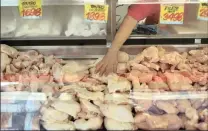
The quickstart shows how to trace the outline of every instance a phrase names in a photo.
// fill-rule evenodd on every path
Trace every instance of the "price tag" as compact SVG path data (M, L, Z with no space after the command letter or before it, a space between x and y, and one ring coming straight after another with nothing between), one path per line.
M36 19L42 17L42 4L41 0L19 0L19 8L20 16L24 18L32 19Z
M198 17L196 17L200 20L208 20L208 3L200 3L198 11Z
M108 15L108 5L97 5L85 4L84 17L86 21L91 22L107 23Z
M161 4L160 15L160 23L163 24L183 24L184 16L184 5L180 4L181 5L175 4Z

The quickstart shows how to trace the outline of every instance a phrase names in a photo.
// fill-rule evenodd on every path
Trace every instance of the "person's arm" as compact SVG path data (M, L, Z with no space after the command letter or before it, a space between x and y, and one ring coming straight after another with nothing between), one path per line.
M114 51L119 51L122 46L124 43L128 38L132 32L137 23L137 20L130 16L126 15L118 31L115 36L114 40L113 40L111 48L110 47L109 51L113 50Z
M117 33L116 34L111 47L108 51L104 58L96 65L96 68L95 73L98 73L98 71L101 77L103 74L107 75L112 72L116 73L117 69L118 59L118 53L120 49L124 43L128 38L135 26L136 26L137 22L145 18L154 12L154 6L150 4L146 5L145 4L141 5L133 5L129 7L128 13L124 19Z
M114 72L116 73L117 69L118 60L117 62L118 53L120 49L126 40L127 40L135 26L136 26L137 22L137 20L133 18L132 17L127 15L124 19L118 31L115 36L114 40L113 40L111 48L110 47L106 55L101 62L98 63L96 67L95 73L100 72L100 76L104 75L102 74L108 75L109 73Z

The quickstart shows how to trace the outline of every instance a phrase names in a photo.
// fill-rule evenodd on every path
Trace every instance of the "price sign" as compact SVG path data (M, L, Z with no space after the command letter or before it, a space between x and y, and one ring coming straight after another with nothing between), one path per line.
M41 0L19 0L19 8L20 16L22 16L24 18L34 19L39 18L42 16L42 5Z
M106 23L108 18L108 5L97 5L85 4L84 16L85 20L89 21L90 22L95 22Z
M200 3L198 11L198 19L201 20L208 20L208 3Z
M184 5L179 4L181 5L173 4L175 5L171 4L162 4L160 8L161 8L160 11L160 23L163 24L183 24L184 16Z

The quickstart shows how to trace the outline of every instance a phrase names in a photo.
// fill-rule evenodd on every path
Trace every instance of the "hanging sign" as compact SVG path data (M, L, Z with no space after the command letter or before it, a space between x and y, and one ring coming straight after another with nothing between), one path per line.
M198 15L197 18L200 20L208 20L208 3L200 3L198 11Z
M183 24L184 16L184 5L182 4L161 4L160 11L160 24Z
M87 21L92 22L107 23L108 15L108 5L97 5L85 4L84 15L84 19Z
M42 4L41 0L19 0L19 8L20 16L24 18L33 19L41 18L42 16Z

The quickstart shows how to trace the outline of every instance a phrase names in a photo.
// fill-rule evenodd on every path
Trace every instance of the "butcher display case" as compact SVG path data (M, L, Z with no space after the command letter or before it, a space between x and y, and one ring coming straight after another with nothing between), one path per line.
M198 19L197 14L202 3L207 6L207 1L199 0L42 0L42 7L43 13L41 18L21 18L19 11L19 0L1 0L1 130L208 130L208 45L207 41L208 35L208 22L204 19ZM95 73L96 66L102 59L111 45L113 39L123 19L127 13L128 7L133 4L138 5L160 4L160 6L165 4L184 5L184 18L183 24L163 24L145 25L145 20L139 21L128 40L118 54L118 59L117 70L113 73L107 76L101 76ZM108 9L107 21L103 22L90 22L84 19L84 15L85 5L107 5ZM147 45L132 45L127 42L134 39L137 44L140 39L145 40L153 39L153 44ZM70 45L74 40L79 41L85 40L86 44L94 41L94 45ZM179 39L182 43L170 44L174 39ZM182 42L187 39L193 41L189 43ZM99 44L100 40L104 41L104 44ZM62 43L68 43L63 46Z

